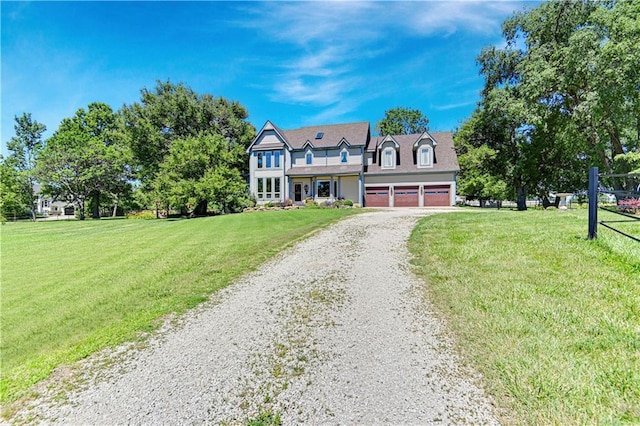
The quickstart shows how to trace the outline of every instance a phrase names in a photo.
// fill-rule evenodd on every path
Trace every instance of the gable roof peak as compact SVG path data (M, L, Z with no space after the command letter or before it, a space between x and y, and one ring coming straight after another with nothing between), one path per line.
M415 147L416 149L420 142L426 139L431 140L434 147L437 146L437 142L435 138L430 134L426 131L421 134L418 137L414 144L414 149Z
M253 140L246 150L246 153L250 153L252 149L261 136L265 131L274 131L290 151L292 149L291 145L286 136L285 133L269 120L267 120L261 129L256 134Z
M400 146L395 137L389 134L388 134L380 141L379 146L387 142L393 142L396 148L399 148Z
M346 145L348 147L352 146L351 145L348 140L344 137L343 137L338 144L338 148L339 147L343 145Z

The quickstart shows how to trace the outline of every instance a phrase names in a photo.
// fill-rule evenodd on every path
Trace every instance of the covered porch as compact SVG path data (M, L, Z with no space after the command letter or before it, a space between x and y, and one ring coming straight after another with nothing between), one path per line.
M322 170L312 170L317 168L310 167L289 169L286 174L288 179L289 197L295 203L305 202L308 198L320 203L349 199L356 203L362 204L363 198L363 178L361 168L358 166L354 167L342 166L343 170L327 170L334 168L328 167L323 167Z

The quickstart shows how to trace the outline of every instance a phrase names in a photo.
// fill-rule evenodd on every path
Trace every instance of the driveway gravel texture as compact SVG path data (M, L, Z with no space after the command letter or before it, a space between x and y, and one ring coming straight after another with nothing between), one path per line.
M210 301L164 326L141 345L106 351L76 366L81 377L69 391L52 386L13 417L13 423L105 425L208 424L244 424L257 420L295 424L423 425L428 424L498 424L491 400L481 388L481 378L456 355L442 319L438 318L424 296L424 283L411 274L406 243L419 217L434 212L426 209L392 209L358 214L335 224L290 247L262 267L212 297Z

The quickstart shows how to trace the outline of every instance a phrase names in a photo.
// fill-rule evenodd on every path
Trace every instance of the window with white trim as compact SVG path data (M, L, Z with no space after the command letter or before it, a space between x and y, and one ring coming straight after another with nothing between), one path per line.
M281 151L260 151L256 152L257 162L257 168L260 169L266 168L268 169L281 167Z
M418 165L421 167L431 167L433 164L433 151L430 145L427 145L420 147L419 151L418 160Z
M265 178L257 178L256 185L256 198L259 200L279 200L281 193L281 177L267 177Z
M264 199L264 178L258 178L257 181L257 190L256 195L258 199Z
M317 184L317 196L322 198L326 198L330 197L330 181L318 181Z
M382 168L395 168L396 163L395 158L395 150L392 148L385 148L382 153Z
M311 165L313 162L313 154L311 151L307 151L305 156L306 160L305 161L307 165Z

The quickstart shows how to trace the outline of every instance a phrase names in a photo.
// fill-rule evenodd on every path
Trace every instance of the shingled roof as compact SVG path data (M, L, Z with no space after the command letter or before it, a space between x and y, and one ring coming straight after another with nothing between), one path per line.
M297 129L280 131L286 139L288 144L294 149L302 149L308 141L314 148L326 148L338 146L344 138L350 146L365 146L370 139L369 122L357 122L353 123L324 125L304 127ZM321 138L316 137L322 134Z
M431 169L417 168L414 162L414 144L423 134L402 135L392 136L399 146L400 164L394 169L382 169L379 164L379 161L372 165L368 166L366 173L384 174L405 173L410 172L417 173L445 171L459 171L459 166L453 143L452 132L434 132L428 134L433 138L436 143L434 150L435 162ZM373 137L368 146L368 151L376 151L385 138L383 137ZM377 158L379 160L379 152Z

